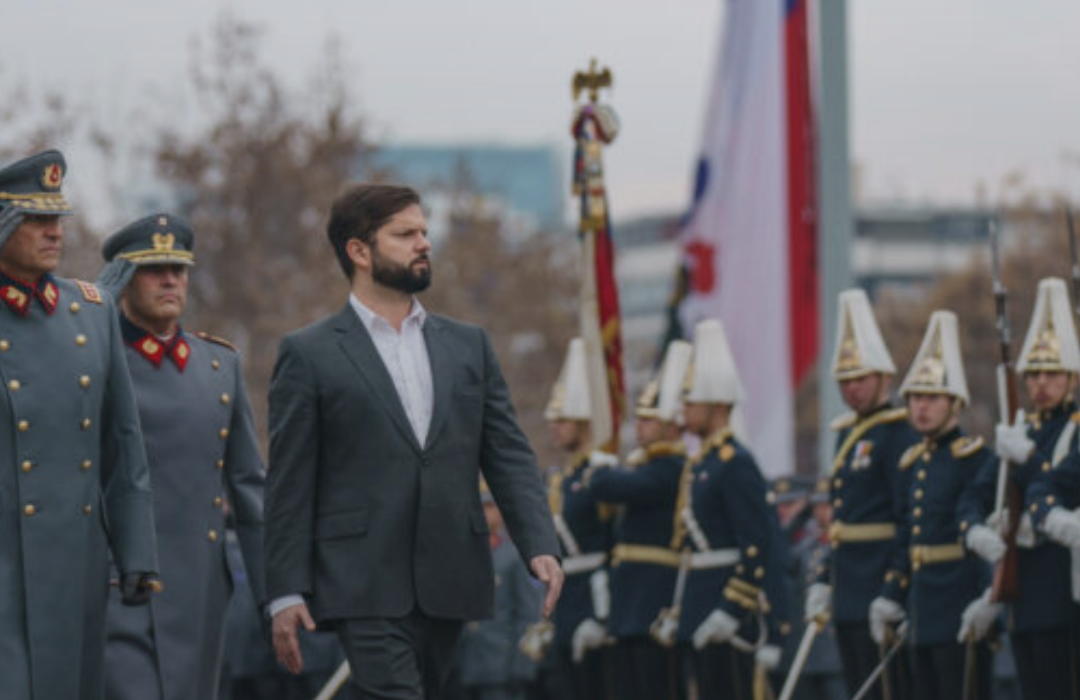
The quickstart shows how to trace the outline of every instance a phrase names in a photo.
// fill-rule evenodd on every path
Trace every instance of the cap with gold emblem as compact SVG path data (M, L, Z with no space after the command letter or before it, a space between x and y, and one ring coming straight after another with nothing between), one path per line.
M846 290L839 295L839 308L836 340L833 358L833 377L839 381L854 379L875 373L895 374L896 370L873 313L869 298L864 290L856 288Z
M692 354L692 347L688 342L681 340L674 340L668 346L658 373L645 388L638 400L635 415L640 418L649 418L664 421L674 421L677 417L683 385Z
M692 360L687 371L683 401L689 403L706 403L735 404L743 400L745 395L735 362L722 325L718 319L708 319L696 324Z
M959 339L957 317L950 311L939 310L932 313L922 344L900 389L901 395L916 394L941 394L958 398L966 404L970 403Z
M814 482L812 478L800 475L778 477L774 480L767 495L768 500L774 504L781 504L793 502L808 496L814 487Z
M591 419L590 405L584 341L580 338L573 338L569 344L565 360L545 411L545 419L549 421L566 420L586 421Z
M73 209L61 191L67 167L63 156L58 150L47 150L19 161L0 170L0 207L12 206L22 214L71 216Z
M138 220L130 224L108 238L103 247L104 258L108 261L118 258L128 261L136 265L153 265L170 264L193 265L193 234L191 228L184 219L175 215L163 213L157 213Z
M1040 281L1033 316L1017 364L1017 372L1080 372L1080 352L1066 283L1061 278L1047 278Z

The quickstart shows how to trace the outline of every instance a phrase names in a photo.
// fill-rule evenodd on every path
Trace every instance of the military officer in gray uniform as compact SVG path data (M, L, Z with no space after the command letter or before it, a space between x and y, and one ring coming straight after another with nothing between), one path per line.
M166 589L146 608L123 607L117 595L109 598L106 691L107 700L211 700L216 697L222 660L226 609L233 585L224 549L226 508L231 511L255 601L263 600L262 558L264 466L258 447L238 352L229 344L206 334L189 334L178 325L186 303L189 266L193 265L193 234L187 223L177 216L161 213L139 219L106 240L103 252L108 263L98 282L118 299L126 357L135 389L151 472L161 575Z
M156 562L150 485L135 401L113 302L92 284L53 277L64 239L60 217L72 214L61 189L67 163L58 151L45 151L0 170L0 364L0 426L4 454L0 476L0 694L6 700L96 700L101 697L106 594L109 586L109 551L119 571L120 594L127 604L144 604L156 585Z

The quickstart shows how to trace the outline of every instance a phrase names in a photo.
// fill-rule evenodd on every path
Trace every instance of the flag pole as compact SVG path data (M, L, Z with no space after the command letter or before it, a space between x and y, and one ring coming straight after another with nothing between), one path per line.
M599 68L594 58L588 70L576 72L573 77L572 90L575 103L584 92L589 99L575 106L571 132L575 142L573 177L573 192L580 200L579 237L582 251L580 312L581 332L585 347L594 448L618 454L619 430L626 406L623 363L621 318L614 266L614 250L602 159L602 148L614 140L619 130L618 118L610 106L599 102L599 90L611 87L613 80L610 68Z
M842 290L852 286L851 252L853 239L853 221L850 183L847 24L847 0L827 0L813 4L817 12L818 38L817 46L819 95L818 172L819 239L820 321L818 365L819 419L818 467L820 473L826 473L832 460L833 438L829 427L830 421L844 409L831 371L829 346L835 337L837 322L837 297Z

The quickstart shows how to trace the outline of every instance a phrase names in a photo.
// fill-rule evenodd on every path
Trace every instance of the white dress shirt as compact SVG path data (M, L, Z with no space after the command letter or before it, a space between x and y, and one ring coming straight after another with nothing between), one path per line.
M350 304L369 333L391 378L419 444L424 445L430 425L433 408L433 386L431 369L422 330L427 314L418 300L413 299L411 311L401 324L401 332L396 331L387 320L367 307L354 295L350 295Z
M403 321L400 333L384 318L366 306L354 295L350 294L349 303L368 332L392 380L399 398L419 444L424 445L430 425L433 409L433 383L430 363L422 331L427 314L418 300L413 298L411 311ZM301 595L285 595L270 602L269 611L272 616L287 608L304 602Z

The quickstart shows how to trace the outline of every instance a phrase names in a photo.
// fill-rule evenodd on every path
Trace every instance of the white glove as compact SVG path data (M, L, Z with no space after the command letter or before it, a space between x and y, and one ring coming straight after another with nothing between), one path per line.
M960 629L957 638L958 643L965 643L969 638L975 641L983 639L1002 611L1002 604L990 602L990 591L988 588L981 596L970 603L962 613Z
M1001 536L987 525L975 525L968 530L965 539L967 549L992 564L996 563L1004 554L1006 550L1006 546Z
M678 616L672 612L670 608L664 608L650 627L650 635L657 643L664 647L671 647L674 645L679 623Z
M575 663L580 663L588 651L599 648L609 640L608 635L603 625L591 618L587 618L578 625L572 637L572 658Z
M1076 512L1071 511L1059 506L1051 509L1044 520L1042 528L1048 537L1068 548L1080 548L1080 515Z
M594 467L614 467L618 466L619 462L618 456L601 450L595 450L589 454L589 466Z
M805 600L804 617L806 623L830 616L832 609L831 599L832 597L832 589L830 585L822 583L813 583L808 587Z
M1001 423L997 424L995 428L995 450L998 456L1013 463L1021 464L1027 461L1034 448L1034 442L1027 436L1027 427L1023 420L1023 411L1017 413L1017 420L1012 426Z
M765 645L758 649L755 654L755 665L769 671L774 671L779 667L782 655L782 648L772 645Z
M716 609L703 621L695 631L692 638L692 642L695 649L700 650L710 643L722 644L732 639L735 635L739 627L739 622L732 616L720 609Z
M879 596L872 601L869 611L871 634L875 642L880 644L884 641L887 627L891 624L902 623L905 619L905 612L899 603L885 597Z
M609 577L606 569L599 569L590 576L590 580L591 595L593 607L593 615L600 620L605 620L609 617L610 607Z

